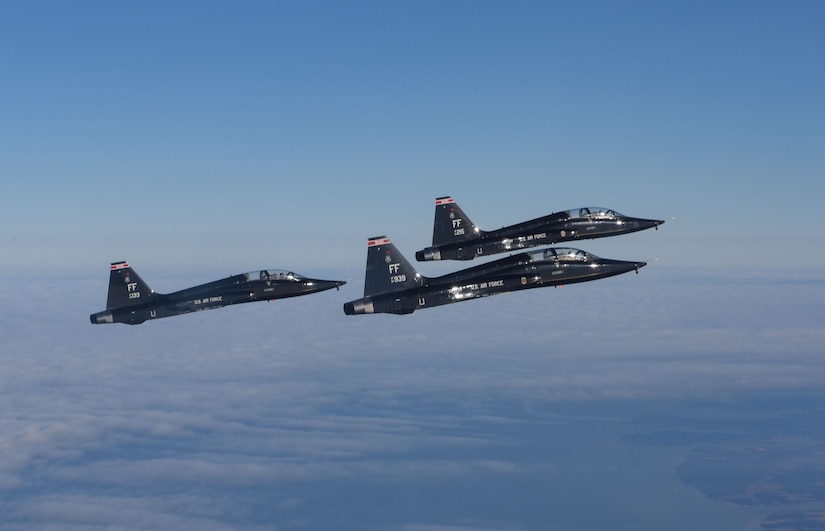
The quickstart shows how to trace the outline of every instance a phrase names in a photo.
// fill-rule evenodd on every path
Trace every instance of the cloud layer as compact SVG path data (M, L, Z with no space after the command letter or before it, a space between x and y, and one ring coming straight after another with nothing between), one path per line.
M686 282L683 277L654 273L555 289L534 290L418 312L409 316L344 316L340 305L359 294L360 286L287 301L252 304L136 325L91 326L86 316L103 306L105 282L100 279L5 279L0 324L3 400L0 418L0 491L0 523L4 529L313 529L336 528L419 529L542 529L539 502L519 512L478 508L478 503L504 484L524 493L558 475L563 466L550 434L586 417L576 417L570 405L606 401L724 397L738 392L819 386L825 374L819 355L825 338L815 316L823 314L824 283L772 284L730 282L716 278ZM607 410L594 416L607 431L622 418ZM422 507L442 507L423 517ZM464 499L461 488L478 498Z

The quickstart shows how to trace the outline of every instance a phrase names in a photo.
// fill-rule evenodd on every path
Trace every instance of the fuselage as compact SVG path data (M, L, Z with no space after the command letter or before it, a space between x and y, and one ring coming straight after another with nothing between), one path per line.
M406 314L421 308L427 308L512 291L589 281L638 270L647 263L603 259L576 249L564 248L549 248L542 250L521 253L449 274L431 278L420 276L418 286L399 291L375 294L344 304L344 310L347 315L370 313L383 313Z
M115 323L138 324L148 320L219 308L230 305L251 302L285 298L303 295L340 287L345 281L318 280L302 277L291 272L263 270L262 271L235 275L168 294L134 291L129 296L147 301L123 307L113 308L90 315L92 324Z
M483 256L569 241L598 238L626 234L652 228L656 228L665 221L629 217L608 209L591 207L587 207L559 212L492 231L473 230L468 237L463 231L472 230L464 227L455 227L454 231L461 231L461 240L429 247L416 252L416 261L445 260L471 260L478 256Z

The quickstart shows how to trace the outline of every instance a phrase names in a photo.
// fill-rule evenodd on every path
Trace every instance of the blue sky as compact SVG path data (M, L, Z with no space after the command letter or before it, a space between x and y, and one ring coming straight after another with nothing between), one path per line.
M245 270L262 266L310 269L322 260L326 266L361 267L366 238L386 232L408 254L429 244L434 197L452 194L481 228L491 228L569 208L596 205L643 217L678 218L657 234L580 245L593 253L628 259L663 257L663 266L704 265L709 254L720 264L786 265L784 254L765 252L766 246L786 245L814 260L822 260L824 239L819 216L825 167L822 87L825 7L817 2L694 2L686 4L647 2L539 2L301 3L271 2L79 3L5 3L0 12L0 133L4 152L0 160L0 252L5 267L30 267L60 262L66 266L101 267L116 259L161 266L197 263Z

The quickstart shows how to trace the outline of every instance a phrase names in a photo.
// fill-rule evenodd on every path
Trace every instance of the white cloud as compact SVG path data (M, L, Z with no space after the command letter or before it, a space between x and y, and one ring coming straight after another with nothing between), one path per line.
M825 339L815 315L821 315L823 285L750 286L721 283L680 284L679 279L654 275L648 284L643 273L559 289L541 289L422 311L409 316L343 316L342 302L360 296L359 287L267 304L258 303L133 326L90 326L86 315L102 308L106 282L21 279L3 285L0 325L3 406L0 412L0 486L7 501L0 512L0 527L11 529L292 528L324 528L328 513L318 513L319 493L333 484L351 504L368 484L376 496L403 489L402 485L473 481L478 487L515 477L527 489L534 479L555 475L555 459L531 447L532 432L565 429L570 420L553 405L581 401L721 396L742 391L820 386L825 368L817 356ZM451 518L416 525L399 513L396 523L409 529L499 529ZM253 515L268 507L267 522ZM593 422L620 422L606 414Z
M11 530L58 530L83 531L96 529L119 530L180 529L203 529L209 531L227 531L236 528L232 525L219 522L221 512L230 512L224 501L208 500L186 495L176 495L160 497L140 497L98 496L63 494L57 495L36 496L25 503L0 503L3 511L3 528ZM253 525L245 528L252 529L259 527ZM261 529L273 529L261 525Z

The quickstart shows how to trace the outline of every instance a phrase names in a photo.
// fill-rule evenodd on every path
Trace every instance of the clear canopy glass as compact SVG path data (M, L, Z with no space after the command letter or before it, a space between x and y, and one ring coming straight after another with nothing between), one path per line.
M582 250L571 248L549 248L536 251L530 253L532 261L550 260L558 262L586 262L592 259L599 258Z
M569 219L600 219L613 220L625 217L627 217L613 210L600 207L583 207L581 208L573 209L560 213L562 218Z
M284 270L261 270L258 272L252 272L248 273L250 278L258 278L262 280L291 280L298 281L304 278L292 272Z

